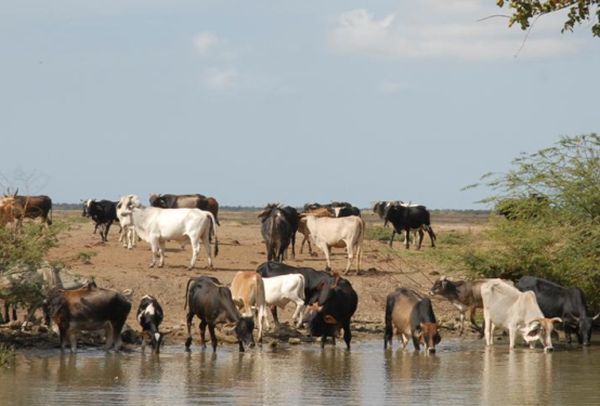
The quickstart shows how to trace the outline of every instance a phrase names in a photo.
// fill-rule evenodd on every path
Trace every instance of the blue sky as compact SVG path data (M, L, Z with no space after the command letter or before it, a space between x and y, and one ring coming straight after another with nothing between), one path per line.
M296 205L311 201L346 200L363 207L380 198L410 200L435 208L481 208L474 202L486 195L486 190L460 191L488 171L506 171L514 156L553 144L559 136L599 131L597 96L600 90L600 39L593 39L586 24L574 33L560 34L561 16L539 18L523 48L524 33L501 17L478 22L479 18L507 12L495 7L495 0L351 1L101 1L55 1L0 1L0 95L2 156L0 183L50 195L57 202L75 202L85 198L116 198L134 192L145 200L149 193L201 193L214 196L224 205L262 205L273 200ZM19 172L35 176L27 188L19 179Z

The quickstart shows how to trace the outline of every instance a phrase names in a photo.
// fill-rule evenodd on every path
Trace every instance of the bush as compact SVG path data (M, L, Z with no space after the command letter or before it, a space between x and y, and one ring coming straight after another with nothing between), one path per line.
M1 343L0 344L0 368L7 366L10 364L14 363L15 357L15 352L13 348L5 344Z
M496 204L496 208L509 209L510 216L491 218L491 228L486 232L489 244L469 250L462 255L462 259L473 275L508 278L514 280L524 275L532 275L548 279L565 286L577 286L584 291L590 304L600 303L600 206L600 138L595 134L573 137L564 137L554 146L529 155L523 155L513 162L515 168L506 174L498 176L486 184L501 193L490 197L485 201Z

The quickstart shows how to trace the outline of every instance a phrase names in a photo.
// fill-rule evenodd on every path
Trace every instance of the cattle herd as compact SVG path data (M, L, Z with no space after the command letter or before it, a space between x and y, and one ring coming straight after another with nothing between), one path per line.
M352 344L351 319L358 306L358 295L349 280L331 271L330 250L334 247L347 249L347 263L343 273L347 275L356 257L356 272L360 271L365 224L359 209L346 202L336 202L329 204L307 204L300 211L292 207L269 203L258 215L266 251L266 261L255 270L236 273L230 286L225 286L215 277L201 276L189 279L185 291L185 305L188 336L184 347L189 350L192 342L191 326L194 316L200 319L200 344L205 347L205 333L208 326L213 351L217 350L216 325L229 324L238 340L240 351L255 344L254 331L256 325L258 342L262 342L264 330L270 328L268 309L276 326L280 325L277 310L290 302L296 305L291 321L298 329L305 325L310 336L321 337L322 347L329 337L334 345L340 331L348 350ZM590 316L583 293L579 288L566 288L540 278L524 276L516 283L500 279L483 279L468 281L455 281L442 277L435 281L427 295L402 287L388 294L383 314L385 321L384 348L391 347L394 334L399 337L404 349L411 340L416 351L423 345L427 352L433 352L441 337L430 296L438 296L446 299L460 311L459 333L463 335L467 311L471 323L488 345L493 345L495 327L508 331L510 348L514 348L519 335L532 349L539 340L544 350L552 350L556 323L562 324L567 342L571 344L573 332L581 345L589 345L594 320L600 315ZM144 207L137 195L126 195L116 202L105 200L87 200L83 202L83 215L92 218L103 242L107 240L110 227L114 222L120 225L120 241L131 250L139 239L149 242L152 252L150 267L164 265L165 242L172 240L191 245L193 254L188 268L194 268L202 243L206 249L209 269L218 253L218 203L216 199L198 194L188 195L152 195L149 200L151 207ZM46 322L57 326L62 350L69 342L72 351L76 351L77 335L81 330L106 329L106 348L120 348L122 330L131 309L131 293L99 288L92 282L72 289L56 288L50 290L43 305ZM399 201L376 202L372 210L385 222L393 225L390 246L396 233L405 233L406 249L413 240L419 250L426 232L433 248L436 240L427 207ZM0 198L0 227L14 222L18 229L25 217L40 218L46 226L51 225L52 202L48 196L20 196L15 192ZM163 340L159 328L165 315L156 297L144 295L137 310L137 319L143 331L143 348L148 340L157 353ZM311 240L325 255L326 271L286 265L284 259L295 256L295 236L298 231L303 235L300 253L306 241L312 254ZM478 325L475 319L476 309L483 309L484 325Z

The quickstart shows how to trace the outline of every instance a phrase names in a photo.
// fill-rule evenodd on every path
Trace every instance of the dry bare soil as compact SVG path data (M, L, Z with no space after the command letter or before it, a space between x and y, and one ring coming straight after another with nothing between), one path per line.
M93 223L75 211L57 211L55 218L69 223L68 230L60 235L59 244L49 254L49 260L60 261L69 269L81 275L95 278L99 286L121 290L128 288L134 289L133 306L128 322L134 329L139 329L135 317L135 311L142 296L149 294L157 297L163 308L165 315L162 330L170 331L169 342L181 343L186 335L184 303L186 284L191 277L206 275L217 277L223 283L229 283L238 270L254 270L267 259L260 232L260 224L255 211L221 211L218 232L220 251L213 270L206 269L206 253L202 250L194 270L187 269L191 256L189 243L183 250L177 242L168 242L164 268L149 268L151 254L148 243L140 241L134 249L128 250L118 242L118 225L111 228L108 243L102 243L98 234L93 234ZM382 333L385 298L388 293L400 286L413 288L425 294L438 274L447 273L436 262L429 251L433 250L426 236L420 253L412 247L407 251L399 240L391 250L385 243L377 240L365 240L362 266L362 270L357 276L354 265L348 277L359 296L359 305L353 320L357 339ZM446 233L459 233L477 235L485 225L486 216L468 215L457 213L432 215L432 224L438 236L439 249L444 249L442 236ZM309 256L306 245L303 254L298 253L302 236L298 234L296 258L287 261L290 265L311 267L322 271L325 266L324 256L320 251L317 256ZM451 330L457 313L447 302L434 298L434 309L441 322ZM332 266L334 271L343 271L346 263L345 250L335 249ZM380 227L381 223L374 215L366 214L367 227ZM289 320L294 305L290 304L280 318L284 321Z

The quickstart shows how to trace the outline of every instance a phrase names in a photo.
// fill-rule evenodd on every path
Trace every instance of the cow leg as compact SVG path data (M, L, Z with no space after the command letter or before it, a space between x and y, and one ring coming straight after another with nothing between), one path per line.
M516 328L515 326L511 326L510 328L509 326L509 347L510 349L514 349L515 348L516 340L516 335L517 333Z
M215 326L210 324L209 323L208 327L211 340L211 344L213 349L213 352L216 352L217 346L217 338L215 332ZM243 351L243 346L240 340L240 351Z
M10 320L9 309L10 305L9 304L5 299L4 304L4 322L9 322Z
M114 328L111 322L107 322L105 328L105 350L107 351L111 349L115 343L114 342Z
M418 241L417 250L420 250L424 236L424 233L421 227L420 229L419 227L418 232L419 239Z
M192 342L191 328L192 320L194 316L194 314L190 311L186 316L186 323L188 336L185 343L185 347L186 351L190 351L190 347Z
M326 271L331 271L330 251L329 247L325 244L323 244L320 248L323 250L326 258Z
M187 269L192 270L196 262L200 248L200 244L199 241L195 241L195 242L190 239L190 241L192 248L192 256L189 268Z
M199 325L200 335L201 346L204 348L206 348L206 341L205 336L206 332L206 328L208 324L206 321L202 320Z
M294 259L295 259L295 246L296 234L295 231L291 237L291 251L292 253L291 258Z
M408 249L409 249L410 241L409 239L410 235L409 235L410 233L409 228L406 228L405 231L405 248Z
M158 267L162 268L164 265L164 259L165 245L166 245L165 241L161 240L159 240L159 247L158 251L159 257L159 263Z
M157 239L151 237L150 242L151 249L152 255L152 260L149 266L151 268L153 268L156 264L156 258L158 255L159 246L157 245L159 244Z
M70 331L69 333L69 337L71 352L74 353L77 351L77 336L75 331Z
M344 274L348 273L351 267L354 256L353 247L352 243L348 241L345 241L347 250L347 265Z
M210 238L204 238L203 241L205 249L207 253L207 257L208 267L209 269L213 269L213 258L210 243Z
M420 352L420 346L419 339L413 332L412 338L413 342L414 350L418 352L419 350Z
M147 332L145 331L143 332L142 333L142 339L141 348L142 352L145 352L145 348L147 343Z
M431 246L434 247L435 247L435 244L436 236L431 227L432 226L427 226L427 231L431 241Z
M112 220L106 224L106 226L104 234L104 241L107 242L108 240L108 233L110 228L112 224Z
M489 346L493 344L493 326L491 322L489 314L489 310L484 307L484 334L486 345Z
M350 350L351 347L350 344L352 338L352 334L350 328L350 323L349 321L343 325L344 334L343 337L347 347L347 350Z
M406 348L408 344L409 340L407 336L403 333L402 333L400 337L401 337L402 345L403 352Z
M389 246L392 247L394 237L396 233L395 228L393 231L392 229L392 234L389 242Z
M480 339L483 335L483 326L479 326L476 321L475 318L476 308L474 307L472 307L468 310L470 310L470 321L472 325L480 334Z
M464 332L465 317L465 313L464 312L460 312L459 318L460 322L459 332L459 336L462 336Z
M277 310L277 306L273 305L271 306L270 307L271 311L274 321L275 324L278 328L280 324L278 318Z
M295 322L297 328L300 328L302 325L302 312L304 308L304 302L303 300L299 300L295 302L296 304L296 308L294 312L292 317L292 321Z

